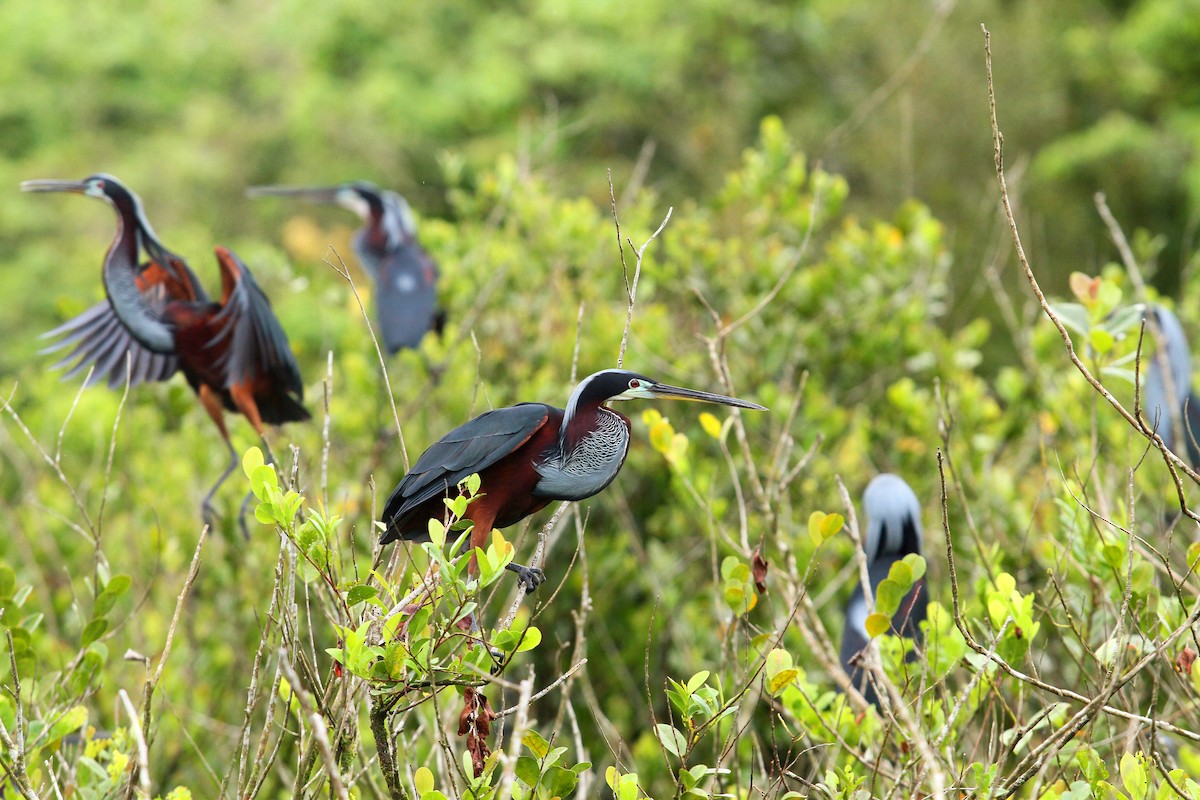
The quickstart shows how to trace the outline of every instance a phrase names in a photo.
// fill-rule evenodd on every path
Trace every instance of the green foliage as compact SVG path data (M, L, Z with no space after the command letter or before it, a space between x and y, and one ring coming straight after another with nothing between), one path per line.
M282 248L257 244L266 283L301 359L315 422L270 434L280 464L266 464L240 421L233 429L246 477L217 498L225 518L203 543L194 584L188 580L201 525L195 503L227 460L222 445L180 381L118 393L91 388L75 396L33 359L20 372L1 434L1 495L12 528L0 573L0 600L18 675L7 666L1 721L25 743L25 773L40 788L51 770L87 772L97 797L134 785L135 724L145 724L153 790L181 784L196 795L274 796L331 796L336 775L361 796L541 798L596 795L601 776L619 799L742 796L757 786L772 798L930 793L936 778L953 791L999 794L1042 757L1030 796L1109 791L1160 796L1165 777L1155 763L1126 760L1129 719L1098 711L1068 742L1053 739L1112 678L1127 680L1108 706L1190 731L1196 686L1182 659L1198 579L1177 569L1187 547L1158 526L1175 490L1160 459L1142 459L1146 444L1067 366L1058 332L1045 322L1017 337L1021 362L993 372L982 354L994 332L986 320L951 323L949 233L928 207L908 200L881 218L849 211L849 182L810 163L778 119L765 120L757 143L711 192L685 202L635 191L617 207L623 236L640 246L674 204L670 225L646 251L625 364L670 380L747 396L773 408L770 415L667 407L632 411L633 444L621 477L546 536L548 586L513 610L505 564L533 549L531 527L513 527L471 551L468 511L483 487L466 480L422 541L377 548L380 500L427 444L486 408L533 399L562 403L577 377L613 363L628 307L608 204L568 195L511 156L469 175L446 167L452 222L424 218L421 236L443 266L448 331L388 363L393 397L386 396L356 302L318 263L342 229L322 231L304 209L282 225ZM931 600L920 649L880 628L870 653L904 705L863 708L838 690L837 640L857 573L837 478L855 492L879 469L903 473L925 503L926 555L899 563L875 595L882 617L923 577ZM1058 303L1082 358L1124 399L1137 319L1125 278L1110 268ZM372 65L339 50L345 39L381 53L375 30L332 10L336 38L304 28L327 48L319 58L382 84ZM110 749L59 761L69 724L115 730ZM1182 787L1198 772L1190 738L1176 737L1180 763L1165 774ZM252 539L243 541L234 520L244 490L254 493ZM58 239L28 247L58 259L89 247ZM129 92L130 112L156 120L158 100ZM948 544L956 556L957 595L949 587ZM946 479L948 543L942 532L942 466ZM157 197L167 220L187 209ZM122 689L138 707L116 714Z

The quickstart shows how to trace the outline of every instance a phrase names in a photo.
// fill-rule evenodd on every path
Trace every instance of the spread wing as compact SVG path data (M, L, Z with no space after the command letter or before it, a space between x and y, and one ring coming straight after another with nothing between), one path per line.
M178 359L172 354L155 353L138 342L118 318L107 298L65 323L43 334L42 338L59 339L40 352L55 353L70 348L69 352L55 364L55 368L69 367L63 379L73 377L95 366L87 385L93 385L105 379L112 389L124 385L127 376L126 367L127 353L132 362L129 377L131 385L147 382L166 380L178 369ZM137 286L153 310L161 310L168 300L180 296L182 283L154 261L143 265L136 279ZM174 266L185 280L195 278L181 261Z
M523 445L548 422L552 408L541 403L523 403L484 413L452 431L428 448L393 491L386 504L382 520L390 526L401 526L405 515L432 499L443 495L462 480L491 466ZM396 538L394 528L385 533L385 542Z
M416 348L424 336L434 325L436 314L436 285L438 270L432 258L419 244L412 242L395 249L379 261L374 276L377 283L377 316L388 354L404 348Z
M222 276L223 294L220 310L214 318L214 325L220 330L207 345L224 351L217 365L225 374L225 389L237 384L267 385L299 402L303 397L303 386L298 367L287 338L265 295L244 263L228 250L218 247L216 251Z

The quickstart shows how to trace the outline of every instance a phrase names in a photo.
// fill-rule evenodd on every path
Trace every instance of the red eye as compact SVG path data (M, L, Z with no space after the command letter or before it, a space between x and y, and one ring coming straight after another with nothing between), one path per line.
M629 388L634 389L639 388L641 384L639 380L635 379L631 379L629 383Z

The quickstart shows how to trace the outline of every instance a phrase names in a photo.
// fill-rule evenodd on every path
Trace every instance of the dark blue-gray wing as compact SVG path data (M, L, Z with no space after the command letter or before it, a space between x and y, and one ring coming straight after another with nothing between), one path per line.
M387 352L392 354L403 348L417 348L426 333L434 326L436 317L436 286L438 271L435 262L417 242L411 242L396 249L379 261L375 272L377 299L377 317Z
M223 248L216 248L224 288L221 309L213 320L221 331L208 342L210 347L223 349L224 353L218 363L225 373L225 387L268 379L272 385L302 399L303 386L298 367L286 335L272 309L268 299L254 279L248 267L235 255Z
M399 483L387 501L381 520L388 524L429 500L441 495L462 480L491 466L523 445L547 422L553 410L550 406L537 403L524 403L487 412L454 429L428 448Z
M86 383L91 386L105 380L112 389L123 386L128 378L131 385L168 379L178 368L178 360L174 355L155 353L140 344L130 333L115 314L109 301L105 299L77 316L42 335L42 338L58 339L40 352L45 353L57 353L70 348L69 352L54 364L54 368L69 367L63 379L71 378L94 367Z

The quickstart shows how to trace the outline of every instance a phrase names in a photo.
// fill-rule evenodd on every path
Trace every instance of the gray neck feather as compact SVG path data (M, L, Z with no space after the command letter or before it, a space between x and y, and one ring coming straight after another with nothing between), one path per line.
M537 496L566 500L580 500L597 494L610 484L621 468L629 448L630 434L626 421L618 414L601 406L596 412L596 426L573 445L561 437L558 445L550 450L545 460L533 466L541 477L534 491ZM564 430L575 409L569 405L563 423Z
M136 269L138 250L136 232L127 231L118 214L118 234L107 254L103 271L106 293L114 312L122 324L139 343L150 351L161 354L173 354L175 350L173 329L163 321L161 315L152 307L136 284Z

